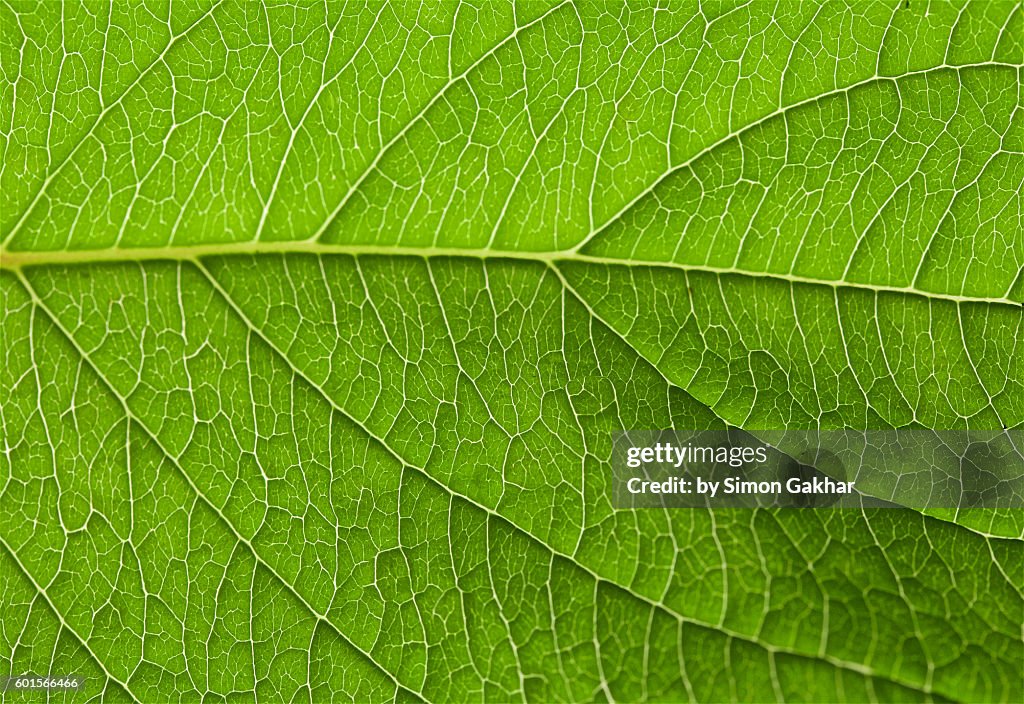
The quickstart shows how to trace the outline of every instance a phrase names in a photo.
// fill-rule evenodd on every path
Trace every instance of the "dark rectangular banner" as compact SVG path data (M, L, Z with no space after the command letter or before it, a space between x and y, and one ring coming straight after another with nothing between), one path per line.
M777 431L747 431L731 428L711 431L663 430L624 431L616 436L613 455L614 503L617 508L672 507L791 507L896 506L916 508L1024 508L1024 430L984 431L914 429L869 431L841 430Z

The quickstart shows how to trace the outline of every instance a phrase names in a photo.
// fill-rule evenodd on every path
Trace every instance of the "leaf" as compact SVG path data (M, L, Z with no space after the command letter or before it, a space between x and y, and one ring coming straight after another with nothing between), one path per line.
M722 4L660 8L565 3L483 6L201 4L147 7L12 3L2 6L2 314L0 552L5 670L85 676L81 699L156 701L228 697L265 700L920 700L1017 701L1022 697L1023 523L1019 511L626 511L610 507L611 434L629 428L923 427L989 429L1024 425L1024 309L1022 14L1019 4Z

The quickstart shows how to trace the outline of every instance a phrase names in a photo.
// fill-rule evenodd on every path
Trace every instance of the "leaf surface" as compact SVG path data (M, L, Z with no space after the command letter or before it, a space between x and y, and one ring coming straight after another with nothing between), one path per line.
M296 6L216 3L167 8L3 5L2 418L0 552L5 664L13 674L68 666L89 679L82 698L372 700L1019 700L1024 573L1020 511L614 511L611 506L611 434L629 428L1001 428L1024 424L1024 298L1022 14L1019 4L751 4L653 8L577 4Z

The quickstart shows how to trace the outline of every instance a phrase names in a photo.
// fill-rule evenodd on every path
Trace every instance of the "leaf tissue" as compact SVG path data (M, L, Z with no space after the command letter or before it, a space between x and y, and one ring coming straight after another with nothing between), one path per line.
M1021 702L1024 697L1024 511L1010 508L623 509L613 506L612 439L624 429L1017 429L1024 426L1024 18L1020 2L488 2L127 1L0 2L0 676L79 677L80 688L4 692L4 701L204 702L913 701Z

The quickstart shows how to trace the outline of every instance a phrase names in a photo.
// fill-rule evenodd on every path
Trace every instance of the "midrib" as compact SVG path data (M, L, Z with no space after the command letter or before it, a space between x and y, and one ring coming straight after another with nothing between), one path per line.
M529 261L553 266L563 263L578 263L646 268L658 268L717 275L773 280L796 284L907 295L956 303L977 303L1024 308L1024 303L1005 296L989 297L964 295L924 290L919 288L820 278L788 273L755 271L732 267L620 258L589 255L575 250L522 251L487 248L418 247L364 244L331 244L314 241L261 241L160 247L33 251L9 251L0 249L0 269L16 270L25 267L51 265L71 265L110 262L195 261L208 257L301 254L314 255L391 256L425 258L464 258Z

